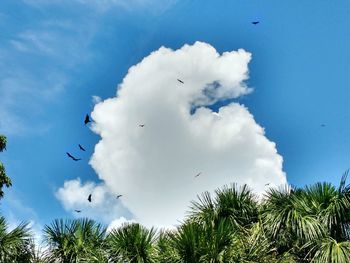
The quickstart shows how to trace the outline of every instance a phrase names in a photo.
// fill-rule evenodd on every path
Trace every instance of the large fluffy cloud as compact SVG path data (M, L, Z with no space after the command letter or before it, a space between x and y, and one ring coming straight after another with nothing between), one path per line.
M221 107L215 112L209 107L216 102L242 96L251 92L244 82L248 77L248 64L251 58L251 54L243 50L225 52L221 55L209 44L197 42L193 45L186 45L176 51L162 47L145 58L138 64L132 67L119 86L116 97L104 101L96 105L92 114L94 121L93 130L102 137L96 147L90 163L98 175L111 190L123 194L123 204L134 214L134 218L145 225L167 226L175 224L182 219L191 200L195 199L196 195L206 190L212 190L225 184L236 182L240 184L247 183L250 187L259 192L264 191L266 182L273 186L286 183L286 178L282 168L282 158L277 152L275 144L266 138L262 127L258 125L246 107L238 103L231 103ZM193 177L200 172L201 176ZM177 79L181 79L184 83L180 83ZM146 124L143 128L138 124Z

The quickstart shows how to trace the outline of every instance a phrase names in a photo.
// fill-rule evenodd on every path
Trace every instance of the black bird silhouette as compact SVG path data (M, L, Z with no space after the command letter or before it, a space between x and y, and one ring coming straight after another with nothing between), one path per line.
M117 195L116 199L117 198L118 199L123 196L121 195Z
M82 211L80 210L75 210L75 212L80 213Z
M266 183L265 186L271 185L270 184L270 183Z
M85 151L86 151L80 144L79 145L80 150Z
M181 80L179 79L178 79L176 80L178 81L183 84L185 83Z
M200 173L202 172L199 172L199 173L194 176L197 177L202 174Z
M259 22L260 21L253 21L252 24L257 25Z
M85 125L89 123L90 122L91 122L90 118L88 114L87 113L84 121Z
M68 157L75 161L78 161L82 159L80 158L76 158L69 153L67 152L65 153L69 156Z
M92 198L91 200L92 194L91 194L89 195L87 200L90 202L91 202Z
M144 124L140 124L139 127L144 127L146 125Z

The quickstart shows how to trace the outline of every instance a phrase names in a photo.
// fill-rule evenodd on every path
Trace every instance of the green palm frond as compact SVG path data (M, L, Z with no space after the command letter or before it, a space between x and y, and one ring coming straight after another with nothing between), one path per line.
M62 262L87 262L92 258L100 258L104 256L107 261L107 253L103 252L105 244L106 228L92 220L88 219L65 220L59 219L61 220L54 220L50 226L45 225L44 232L44 239L49 248L46 254L46 258L50 261L58 259ZM90 262L95 262L92 259Z
M258 207L257 198L248 187L247 185L239 187L235 184L231 184L230 186L226 185L221 188L215 190L215 198L212 198L209 192L205 192L201 195L198 195L198 201L192 201L189 212L188 212L190 220L194 220L203 224L210 222L217 224L223 219L228 219L235 228L238 228L250 225L257 221L258 217Z
M201 262L206 262L219 263L226 262L228 255L228 250L232 243L232 237L235 233L232 228L232 224L230 223L229 219L223 218L218 223L214 224L208 224L210 223L205 224L201 231L201 236L202 236L200 245L201 249L200 248L201 254Z
M318 263L341 263L350 262L350 243L349 241L343 242L338 242L335 240L331 238L327 238L323 239L314 246L311 250L311 251L315 252L311 262Z
M200 250L201 246L202 233L202 229L200 224L194 221L189 221L179 226L176 232L170 234L171 244L176 250L181 260L180 262L186 262L191 263L200 262L201 252Z
M6 136L2 135L0 135L0 152L3 152L1 151L6 150L7 140Z
M217 213L219 218L226 218L230 220L236 227L243 227L248 226L258 221L258 208L257 197L253 193L246 184L241 187L238 187L237 184L231 184L230 186L226 185L219 189L215 190L216 195Z
M153 228L149 230L139 224L135 223L125 224L121 227L112 231L108 236L108 248L110 255L111 259L117 262L132 262L147 263L154 262L153 256L155 252L154 251L154 245L156 237L155 231Z
M11 179L7 176L5 168L2 162L0 160L0 200L4 195L4 193L2 189L4 186L8 187L12 186L12 184Z
M171 242L171 237L173 233L174 235L174 231L160 231L158 234L156 244L156 249L155 247L156 252L155 261L161 263L165 263L172 262L177 263L175 262L180 262L180 258L176 250L172 245Z
M231 247L229 250L231 262L257 262L261 263L274 262L275 257L274 253L275 249L273 245L265 235L262 227L260 223L255 223L252 227L236 233L233 237L233 242Z
M28 223L22 223L11 231L8 231L8 226L6 221L4 217L0 217L0 262L14 262L22 253L23 249L29 241L31 237L31 234L28 227Z
M305 188L306 194L305 198L308 202L309 206L312 210L312 214L321 222L325 225L331 237L339 241L345 240L349 239L350 206L349 194L348 190L349 186L346 185L346 181L347 173L345 173L342 178L338 189L328 183L318 183Z
M310 212L309 203L305 197L305 191L298 189L291 190L287 187L279 189L271 189L267 192L261 216L265 231L272 241L276 242L281 251L287 252L291 247L304 244L306 242L323 237L325 233L324 225L314 216Z
M198 200L199 201L192 201L190 207L190 211L188 212L189 218L190 220L194 220L198 222L206 222L209 220L216 220L217 218L217 214L216 207L217 205L212 198L210 193L209 192L205 192L200 195L197 196Z

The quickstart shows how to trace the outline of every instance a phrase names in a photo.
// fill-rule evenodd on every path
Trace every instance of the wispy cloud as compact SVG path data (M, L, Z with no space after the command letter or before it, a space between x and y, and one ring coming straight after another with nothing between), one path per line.
M20 51L35 52L42 52L47 53L52 55L56 53L55 52L54 46L59 44L56 42L60 39L55 36L55 35L48 32L43 32L27 31L22 33L18 36L18 40L13 40L11 41L17 49L18 47Z
M49 129L50 123L41 123L36 121L34 126L32 121L39 119L40 114L45 114L45 108L49 103L58 102L61 97L65 92L67 86L71 84L70 74L71 70L76 68L77 65L85 63L91 59L91 53L89 49L89 44L95 33L95 26L91 23L82 23L82 26L76 27L72 20L66 19L61 20L44 20L40 23L26 27L15 33L0 44L0 96L1 100L0 107L0 131L9 135L29 134L32 132L40 133Z
M24 215L28 218L32 218L34 220L38 219L37 214L34 209L30 207L21 201L13 192L9 191L5 194L7 195L6 200L7 198L7 205L10 209L9 208L10 218L17 219L18 216L14 216L15 214L17 215L19 214Z
M67 82L66 77L59 74L50 73L39 80L29 73L19 71L15 74L7 74L0 79L0 96L1 100L0 107L0 131L8 135L18 135L24 133L40 133L47 130L50 127L45 123L36 122L36 127L35 128L31 125L36 117L46 113L41 105L54 101L56 97L63 92Z
M70 20L63 20L59 21L55 20L49 20L43 21L40 25L35 28L26 29L16 34L13 38L9 40L13 48L12 52L16 50L22 52L28 53L32 55L44 56L47 61L59 63L63 63L64 67L74 66L78 63L81 63L90 59L90 52L87 50L95 32L95 26L91 23L89 23L82 19L81 23L78 27Z
M86 65L95 59L99 52L90 46L96 34L101 29L100 21L102 17L99 12L115 8L122 11L142 10L156 14L166 10L175 4L176 0L43 0L22 0L24 8L41 9L45 13L48 8L59 8L73 12L74 16L59 15L55 18L48 18L44 16L35 18L35 22L17 28L13 26L13 31L0 44L0 93L1 97L0 114L0 130L9 134L20 134L31 129L27 124L23 115L19 114L26 107L26 114L32 113L36 114L47 105L50 96L58 101L72 83L71 73L77 70L79 65ZM4 16L5 23L11 23L11 18Z
M40 7L50 5L56 5L63 6L69 4L78 4L93 8L97 11L103 12L108 10L111 8L120 8L130 11L143 9L155 14L161 13L172 7L178 0L22 0L26 3L33 6Z

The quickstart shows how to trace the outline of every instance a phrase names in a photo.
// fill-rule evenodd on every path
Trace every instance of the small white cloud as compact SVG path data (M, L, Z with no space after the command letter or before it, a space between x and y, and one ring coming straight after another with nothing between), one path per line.
M65 181L63 187L59 188L55 195L58 200L63 204L63 207L77 217L87 217L99 220L105 223L109 223L116 218L122 215L130 214L127 209L123 205L123 198L116 199L118 193L112 194L104 184L96 184L93 182L86 182L83 185L79 177L75 180ZM90 193L92 196L92 203L87 200ZM81 213L78 213L74 210L81 210Z
M102 98L98 96L93 95L92 98L92 100L93 104L97 104L101 102L102 100Z
M212 190L225 184L236 182L240 184L247 183L257 192L263 192L266 183L277 185L286 183L286 176L282 169L283 158L277 153L276 145L265 137L264 129L256 123L253 116L244 105L233 103L221 107L214 113L209 106L216 102L249 94L252 90L244 83L248 78L248 64L251 58L251 54L243 50L219 53L209 44L197 42L193 45L186 45L176 51L163 47L147 56L138 64L130 68L128 73L119 86L116 97L108 99L96 105L92 114L94 121L93 130L102 137L96 147L90 163L107 188L117 192L123 192L123 203L130 210L137 221L148 226L173 226L182 220L191 200L196 199L196 195L207 190ZM140 123L146 124L143 128L139 127ZM193 177L201 171L200 177ZM181 79L184 83L180 83L177 79Z

